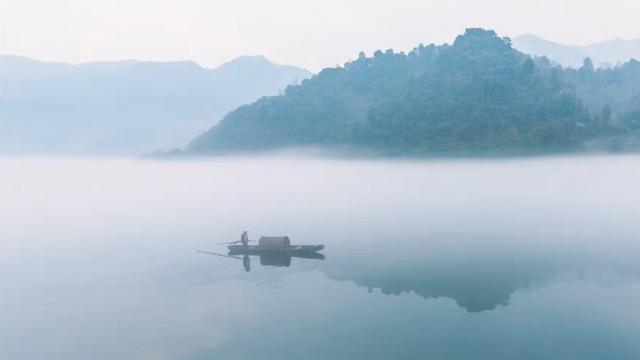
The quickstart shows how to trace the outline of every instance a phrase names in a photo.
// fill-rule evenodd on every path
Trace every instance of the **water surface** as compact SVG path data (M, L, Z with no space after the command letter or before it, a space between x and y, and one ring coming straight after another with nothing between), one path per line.
M7 158L0 159L0 359L391 359L640 359L640 156L467 161L350 161L277 157L231 158L191 161L162 161L115 159ZM226 253L216 242L236 240L245 228L252 237L287 234L295 243L325 243L324 259L291 259L282 263L252 257L248 273L240 260L198 253L198 249Z

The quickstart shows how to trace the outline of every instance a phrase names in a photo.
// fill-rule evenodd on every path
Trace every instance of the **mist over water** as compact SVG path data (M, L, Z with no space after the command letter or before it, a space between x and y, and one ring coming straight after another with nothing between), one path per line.
M640 356L640 156L567 157L506 160L406 161L369 161L263 156L181 161L122 159L0 158L0 359L343 359L436 358L467 359L588 358L632 359ZM253 239L263 235L288 235L295 244L325 244L325 260L292 258L290 266L263 266L259 258L251 258L251 272L245 272L241 261L196 253L197 249L225 253L227 248L213 243L236 240L245 228Z

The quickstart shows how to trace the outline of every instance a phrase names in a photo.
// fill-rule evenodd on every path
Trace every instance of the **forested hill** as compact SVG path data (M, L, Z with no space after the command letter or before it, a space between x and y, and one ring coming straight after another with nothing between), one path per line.
M468 29L464 35L458 36L452 45L420 45L407 54L391 51L376 51L371 58L363 55L341 67L326 69L316 76L286 90L284 95L264 98L230 112L221 122L192 141L185 152L199 154L253 150L266 150L290 147L313 146L400 155L466 155L525 154L583 150L586 146L629 147L630 137L640 126L637 109L640 96L640 63L634 60L614 69L595 70L588 59L580 69L555 68L547 58L532 58L512 48L510 40L483 29Z

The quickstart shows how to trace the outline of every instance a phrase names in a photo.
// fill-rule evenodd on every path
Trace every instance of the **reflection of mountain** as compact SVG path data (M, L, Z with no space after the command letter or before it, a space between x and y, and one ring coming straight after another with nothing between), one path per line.
M541 281L550 275L550 270L542 267L522 268L516 268L502 267L490 264L465 267L448 266L380 267L370 263L366 268L352 269L351 275L348 268L330 269L327 274L330 278L338 280L350 280L361 286L371 289L378 288L386 295L398 295L404 293L412 292L424 298L432 298L445 297L454 299L458 305L470 312L477 312L494 309L499 305L507 305L511 294L520 288L524 288L537 281Z
M447 273L446 269L426 269L421 279L417 274L413 276L403 276L399 274L399 279L387 278L375 278L373 274L368 274L354 280L358 285L370 288L380 288L383 293L389 295L397 295L407 292L413 292L421 297L428 298L446 297L454 299L458 305L470 312L477 312L494 309L499 305L507 305L510 295L519 288L532 282L533 276L526 274L508 274L508 276L499 271L491 272L482 272L472 271L459 273L451 268Z
M546 255L510 254L495 256L484 256L480 254L475 258L453 257L445 253L432 253L425 256L423 262L414 258L421 251L409 251L405 259L399 258L392 260L381 255L367 259L361 258L341 258L335 255L326 270L326 275L331 279L355 282L359 286L381 290L383 294L394 295L412 292L426 299L444 297L454 299L459 306L470 312L478 312L495 309L498 305L508 305L511 296L514 292L565 274L585 274L595 270L631 273L640 276L640 267L631 259L613 263L605 258L599 258L597 254L576 259L575 254L565 255L550 252Z
M249 319L235 321L226 329L229 333L224 343L189 354L184 360L281 358L302 359L514 359L565 358L596 359L605 358L616 349L636 349L635 338L627 336L638 328L632 320L620 322L619 315L626 316L640 294L637 279L627 282L629 275L639 276L638 247L633 245L616 246L614 236L598 245L584 241L571 241L535 239L494 242L490 240L468 241L458 238L420 242L408 235L380 241L365 236L328 242L329 261L321 263L321 271L284 272L265 271L272 286L258 288L249 283L243 297L251 300L242 311L257 315ZM363 287L376 288L387 294L413 293L419 295L387 296L375 291L369 295ZM636 358L634 351L627 351L619 359ZM265 276L252 278L257 283L264 283ZM424 301L435 297L448 298L443 301ZM513 301L513 306L499 306ZM586 344L576 349L575 343Z

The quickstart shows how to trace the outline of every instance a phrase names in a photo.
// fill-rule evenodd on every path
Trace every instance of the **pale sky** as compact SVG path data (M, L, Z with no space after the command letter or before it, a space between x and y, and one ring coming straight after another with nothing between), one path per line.
M557 42L569 44L584 44L617 38L640 38L640 0L487 0L483 1L411 0L238 0L226 1L208 0L0 0L0 53L22 55L50 61L81 62L100 60L138 59L145 60L193 60L206 67L213 67L241 55L264 55L274 62L301 66L313 71L340 64L356 57L360 50L370 54L377 49L409 50L420 43L449 43L467 27L482 27L496 30L500 35L514 37L523 33L531 33Z

